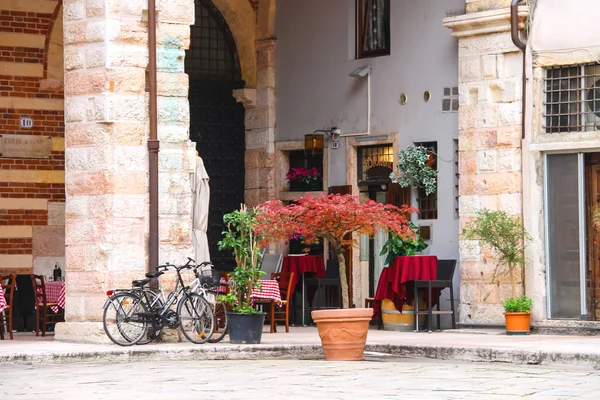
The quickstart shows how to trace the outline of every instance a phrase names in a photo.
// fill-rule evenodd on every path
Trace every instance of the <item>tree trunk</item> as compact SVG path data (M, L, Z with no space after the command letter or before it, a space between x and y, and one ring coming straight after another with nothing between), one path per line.
M517 292L517 285L515 280L513 264L512 263L508 263L508 267L511 285L513 299L518 297Z
M346 309L349 308L349 293L348 282L346 274L345 258L343 253L343 249L339 248L335 248L338 260L339 268L340 281L340 285L342 297L342 308Z

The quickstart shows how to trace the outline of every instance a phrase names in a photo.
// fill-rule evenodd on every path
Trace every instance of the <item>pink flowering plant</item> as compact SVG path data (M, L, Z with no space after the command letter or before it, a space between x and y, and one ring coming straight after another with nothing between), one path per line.
M303 168L291 168L286 174L286 178L289 182L296 181L301 181L307 183L311 183L311 181L315 181L320 180L320 176L317 168L313 168L309 169Z

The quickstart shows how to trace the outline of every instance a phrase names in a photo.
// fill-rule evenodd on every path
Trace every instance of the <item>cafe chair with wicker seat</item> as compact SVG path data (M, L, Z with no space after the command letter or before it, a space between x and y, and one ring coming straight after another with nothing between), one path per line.
M440 314L451 314L452 322L452 329L456 329L456 325L455 316L456 316L452 283L457 260L438 260L437 272L435 280L414 280L415 327L415 331L418 331L419 321L419 315L428 315L428 330L432 333L432 315L436 315L437 319L437 328L441 331L440 318ZM448 287L450 291L450 311L440 311L440 298L441 291ZM419 310L419 289L427 289L427 310ZM437 293L437 311L432 311L432 291L434 288Z
M13 304L16 280L16 274L4 274L0 276L0 282L6 304L4 310L0 312L0 340L4 340L5 327L7 326L10 340L13 340Z
M49 311L51 307L58 307L58 303L47 303L46 288L44 276L31 274L31 278L35 295L36 328L36 336L39 336L40 330L43 338L45 337L48 324L49 325L54 325L58 322L64 321L64 311L56 313L50 313Z

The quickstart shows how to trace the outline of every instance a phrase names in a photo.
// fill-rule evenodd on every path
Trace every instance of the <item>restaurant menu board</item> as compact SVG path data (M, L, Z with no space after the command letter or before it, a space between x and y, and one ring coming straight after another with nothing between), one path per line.
M30 135L22 135L4 134L0 136L0 157L7 158L48 158L51 156L52 148L52 140L50 136Z

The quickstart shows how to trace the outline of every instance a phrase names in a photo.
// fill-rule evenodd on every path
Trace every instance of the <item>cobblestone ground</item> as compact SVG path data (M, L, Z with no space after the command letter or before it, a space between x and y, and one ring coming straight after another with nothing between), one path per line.
M570 367L519 366L506 364L485 364L417 359L379 358L364 362L335 363L316 360L195 361L174 362L90 363L4 366L0 372L0 398L13 399L204 399L374 399L391 398L414 399L511 399L523 397L529 399L600 399L600 371Z

